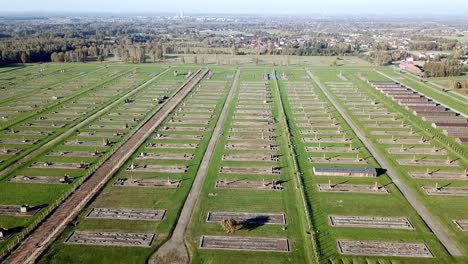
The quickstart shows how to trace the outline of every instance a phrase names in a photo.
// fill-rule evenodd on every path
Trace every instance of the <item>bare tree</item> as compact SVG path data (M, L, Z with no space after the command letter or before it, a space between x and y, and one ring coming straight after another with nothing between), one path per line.
M223 219L221 222L221 224L223 228L226 232L226 233L230 234L235 232L236 231L236 227L238 224L234 219L230 218L228 219Z
M231 54L234 55L238 55L239 54L239 50L237 46L235 45L234 44L231 48Z
M21 60L23 64L27 63L29 58L28 54L25 52L24 51L21 55Z

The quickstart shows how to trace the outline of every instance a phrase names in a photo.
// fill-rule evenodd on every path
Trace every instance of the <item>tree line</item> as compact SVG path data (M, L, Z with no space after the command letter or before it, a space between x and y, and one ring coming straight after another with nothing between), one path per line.
M457 76L461 75L464 71L465 70L462 64L460 64L458 60L452 59L445 59L447 60L439 61L430 61L425 64L423 68L424 68L425 76L428 77L438 77Z
M98 41L78 39L68 39L56 38L52 39L44 38L37 38L35 39L14 39L4 40L0 42L0 63L6 64L19 63L50 62L72 62L103 61L110 56L114 56L123 61L129 63L145 63L149 58L153 62L159 61L163 58L163 54L172 51L170 48L165 48L162 44L157 42L149 43L133 43L132 41L117 43L107 43L104 41Z
M425 37L420 36L413 39L409 46L411 50L417 50L438 51L451 50L455 49L458 44L458 40L454 39L453 39L426 37Z

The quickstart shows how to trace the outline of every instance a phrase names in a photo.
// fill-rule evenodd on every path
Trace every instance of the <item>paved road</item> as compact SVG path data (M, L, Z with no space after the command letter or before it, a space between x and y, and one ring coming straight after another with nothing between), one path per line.
M177 93L170 99L136 132L115 152L74 192L45 220L33 231L5 261L6 264L16 264L33 263L37 258L66 226L67 224L71 222L86 205L101 189L126 161L153 132L187 95L198 82L207 74L208 70L203 70L194 75L189 81L185 83Z
M157 76L151 79L146 82L120 98L79 123L69 129L63 133L59 135L42 146L5 168L0 172L0 179L8 173L20 167L24 164L28 162L33 158L48 150L52 146L60 142L70 136L76 133L76 131L80 129L96 119L96 118L105 113L112 108L117 105L121 103L126 99L130 97L155 80L165 73L170 70L170 68Z
M393 182L399 189L408 201L413 207L448 251L453 256L462 256L464 255L453 240L439 223L430 213L423 204L420 203L407 186L400 179L399 175L379 153L374 147L372 143L362 134L360 130L335 101L328 91L321 83L317 77L316 77L308 70L309 76L313 79L342 116L369 151L383 168L387 169L387 175L391 178Z
M217 123L201 163L194 182L187 198L185 202L174 231L170 239L159 248L151 262L160 263L165 263L166 257L170 254L177 254L177 261L172 261L169 263L189 263L189 258L185 242L185 234L190 220L197 202L205 179L207 175L209 164L211 160L217 143L222 131L229 109L229 107L235 92L240 74L240 68L238 68L229 94L227 98Z

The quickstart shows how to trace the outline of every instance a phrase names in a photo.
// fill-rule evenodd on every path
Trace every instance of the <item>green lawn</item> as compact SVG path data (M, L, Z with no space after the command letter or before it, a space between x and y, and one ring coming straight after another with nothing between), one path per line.
M391 165L398 171L401 178L412 190L415 195L438 220L455 240L460 247L466 252L466 240L467 236L462 232L453 224L452 220L466 218L466 212L459 209L466 203L462 197L431 197L424 194L421 189L422 186L434 186L436 182L442 186L450 183L450 187L459 186L466 186L466 181L446 180L418 180L411 178L408 174L408 166L399 165L396 161L397 158L403 158L399 155L391 155L386 152L387 145L379 144L375 136L370 135L369 128L366 128L364 123L360 122L353 113L354 112L349 110L341 99L342 97L333 92L342 106L363 131L374 143L378 150L386 156ZM414 131L425 134L424 130L421 130L420 125L412 115L408 113L405 109L389 99L387 99L379 92L362 81L357 78L357 72L353 71L346 71L345 76L358 87L360 91L374 100L381 103L390 112L400 113L406 124L412 127ZM458 169L459 170L467 167L466 160L457 153L449 150L451 159L459 159L460 165ZM329 71L327 72L316 72L322 83L334 79L333 73ZM379 78L376 80L386 80L377 76L375 72L367 72L362 75L372 80ZM463 261L448 259L445 253L440 255L441 261ZM446 147L439 141L434 140L430 143L438 147ZM438 168L427 167L430 171ZM422 170L427 169L423 166ZM414 170L418 168L410 168Z
M304 69L310 69L369 140L395 170L403 181L457 243L464 253L468 253L468 232L462 232L453 224L453 219L468 219L467 203L465 197L429 196L422 191L422 186L468 187L468 181L416 179L408 174L412 171L438 170L436 166L415 166L399 165L398 159L424 158L457 160L458 167L440 167L445 171L462 171L468 168L468 148L460 145L389 98L363 80L389 80L375 70L381 71L461 112L467 109L466 102L453 99L456 94L441 94L431 83L423 83L385 67L375 67L356 57L342 57L336 66L330 66L337 57L260 56L258 66L253 56L204 55L204 62L211 72L169 116L150 138L145 141L118 172L65 230L40 259L38 263L145 263L172 233L203 157L234 79L237 64L241 65L239 85L235 89L221 136L218 140L199 199L187 231L186 242L193 263L316 263L315 259L322 263L466 263L467 257L453 259L383 170L378 178L331 177L315 176L313 166L381 167ZM4 168L64 133L71 132L64 139L32 157L16 169L0 177L0 204L9 205L30 204L44 206L39 213L30 217L0 216L0 227L22 230L32 227L51 209L84 180L160 107L154 100L164 95L171 96L186 79L187 74L204 66L192 64L194 54L184 55L187 64L182 64L178 55L164 64L127 65L123 64L39 64L0 68L0 107L0 115L9 117L0 121L0 148L20 150L18 155L0 154L0 169ZM375 256L346 256L338 253L337 239L426 243L434 258L410 258ZM226 149L224 145L233 143L229 136L238 135L260 139L260 132L233 132L231 128L254 128L254 125L238 125L241 109L272 110L271 127L276 129L264 135L277 137L270 143L279 149L238 150ZM200 237L204 235L239 236L287 238L291 249L289 253L200 249ZM76 230L84 231L149 232L157 235L149 248L130 247L74 245L63 243ZM224 211L286 214L286 225L260 225L249 228L240 226L233 234L227 234L220 224L206 222L209 211ZM434 156L423 154L413 155L389 154L387 148L401 146L380 143L380 139L404 140L405 136L380 136L370 133L375 130L410 130L428 140L427 148L444 148L447 154ZM408 230L332 227L329 222L329 215L407 217L415 229ZM162 221L133 221L85 218L92 208L114 208L164 209L167 213ZM284 187L283 191L231 190L214 188L217 180L232 180L266 181L281 180ZM378 109L396 116L407 128L370 128L366 108L360 109L357 104L372 100ZM385 186L389 194L337 193L318 192L317 184L360 184ZM118 178L181 180L181 187L174 189L112 186ZM75 179L71 185L32 184L11 183L10 179L16 175L61 176L66 174ZM144 164L188 166L186 173L132 172L126 169L132 164ZM281 175L220 173L221 166L258 167L263 166L280 167ZM168 71L131 96L127 102L120 102L76 131L68 130L166 70ZM67 169L39 169L29 167L35 162L91 163L91 168L85 170ZM225 161L222 155L249 154L279 155L279 162L263 161ZM138 160L141 152L163 154L194 154L192 160ZM46 155L52 151L99 151L103 156L77 157L54 157ZM367 164L311 163L310 158L332 158L359 158ZM357 153L331 152L307 152L306 147L352 147ZM150 143L199 144L195 149L146 148ZM209 120L201 117L191 118L191 114L210 107L213 111L208 124L183 124L192 121ZM350 138L350 143L315 143L302 140L315 137L335 139ZM298 125L308 123L333 123L340 126L335 131ZM155 134L204 136L200 139L156 139ZM123 133L119 137L83 136L83 133ZM11 113L6 111L37 103L35 108L23 112ZM48 131L48 134L10 134L10 128L16 131ZM6 143L10 140L36 140L36 144ZM0 243L0 253L14 240L14 236ZM74 145L69 142L98 142L97 146ZM199 131L177 131L180 127L205 128ZM263 78L275 70L280 80ZM306 130L321 130L320 135L302 134ZM333 83L346 84L354 88L335 88ZM397 124L392 120L375 122L380 125ZM448 79L439 78L432 81L445 85ZM67 121L47 120L54 117L71 118ZM114 146L98 145L107 138ZM52 99L52 95L64 95L62 99ZM369 111L369 116L386 117ZM256 122L255 117L241 121ZM50 125L64 122L64 127ZM214 65L218 59L224 65ZM408 148L422 146L407 144ZM98 128L99 125L116 127Z
M67 229L53 245L51 250L41 259L41 263L61 263L65 262L74 263L112 261L108 263L142 263L146 261L160 244L167 238L174 228L183 204L189 191L208 143L227 94L227 89L230 85L230 80L221 76L234 73L233 69L215 69L212 80L206 80L201 83L202 88L198 88L196 92L181 103L181 108L190 107L193 100L201 99L207 94L211 93L215 87L218 92L214 107L214 114L205 132L198 134L203 135L203 140L194 142L190 140L171 140L167 139L155 141L154 136L147 140L114 177L92 203L75 222L74 226ZM188 171L182 174L166 173L130 173L124 169L134 163L137 164L136 158L141 152L164 153L187 153L180 150L151 150L145 149L146 144L155 143L189 143L198 144L198 148L192 152L194 159L189 161L177 161L165 160L157 161L153 164L181 165L188 166ZM63 244L64 240L75 230L98 230L128 232L151 232L156 234L156 238L150 248L137 248L129 247L119 252L119 247L94 247ZM94 207L115 208L132 208L165 209L166 214L163 220L158 222L148 221L132 221L100 219L85 219L86 214ZM169 178L182 180L182 186L176 189L125 187L118 187L112 186L116 179L121 177L148 178L155 178L164 179ZM166 120L158 129L158 133L165 134L163 127L168 126L173 126L169 121L173 116L169 116ZM86 255L85 259L72 260L75 255ZM96 249L96 254L87 254L90 248Z

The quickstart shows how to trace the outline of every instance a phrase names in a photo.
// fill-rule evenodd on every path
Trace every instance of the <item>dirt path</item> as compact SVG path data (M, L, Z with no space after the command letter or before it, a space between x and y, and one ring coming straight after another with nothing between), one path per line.
M235 92L240 74L240 69L238 68L229 94L227 98L217 123L204 156L189 194L185 202L174 231L170 239L160 247L150 262L155 263L167 264L172 263L189 263L189 258L185 242L185 234L199 196L208 171L209 164L211 160L217 143L222 131L223 126L225 122L229 108L231 102Z
M108 159L74 192L45 220L33 231L5 261L5 263L12 264L16 264L33 263L37 258L66 226L69 223L73 220L86 205L99 191L120 168L126 161L153 132L187 95L198 82L207 74L208 70L200 71L189 81L164 105L135 133Z
M374 147L372 143L362 134L360 130L341 108L327 90L315 76L308 70L307 73L315 82L334 106L354 132L381 166L386 169L387 174L402 193L407 200L417 212L452 256L463 256L463 254L454 241L450 237L448 234L435 218L429 212L422 203L421 204L402 180L401 182L399 175L379 153Z

